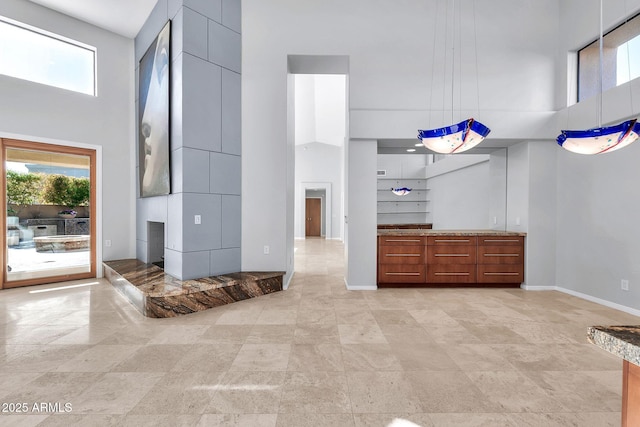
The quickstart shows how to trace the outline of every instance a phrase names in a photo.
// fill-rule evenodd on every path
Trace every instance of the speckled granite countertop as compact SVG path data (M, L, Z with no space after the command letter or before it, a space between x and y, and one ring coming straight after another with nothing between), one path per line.
M379 236L387 235L396 236L480 236L478 235L487 236L526 236L526 233L522 232L503 231L486 229L478 230L448 230L426 229L403 229L389 230L381 229L377 231Z
M634 364L640 366L640 326L593 326L588 328L588 337L589 341L601 348Z

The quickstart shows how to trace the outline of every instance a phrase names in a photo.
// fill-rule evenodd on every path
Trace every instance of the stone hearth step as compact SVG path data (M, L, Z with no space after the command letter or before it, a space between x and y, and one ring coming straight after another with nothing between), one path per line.
M125 259L103 262L105 276L116 289L122 294L145 316L155 318L175 317L279 291L283 288L283 272L240 272L183 281L166 274L162 269L152 264L146 264L136 259Z

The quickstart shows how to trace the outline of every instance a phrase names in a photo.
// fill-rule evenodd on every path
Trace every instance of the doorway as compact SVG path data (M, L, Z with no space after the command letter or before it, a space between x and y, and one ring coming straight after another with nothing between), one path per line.
M0 239L3 255L0 260L3 273L0 288L9 288L96 277L96 221L95 217L96 187L96 150L10 139L0 139L3 170L0 180L3 189L0 193L1 200L7 208L2 216L7 229Z
M305 237L321 237L322 235L321 231L322 227L322 198L315 198L309 197L305 199L305 216L306 220L305 225Z

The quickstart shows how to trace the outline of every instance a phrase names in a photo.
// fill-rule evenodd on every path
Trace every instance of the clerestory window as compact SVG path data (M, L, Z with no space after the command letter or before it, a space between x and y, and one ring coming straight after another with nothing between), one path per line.
M78 92L96 97L96 48L4 17L0 17L0 74Z

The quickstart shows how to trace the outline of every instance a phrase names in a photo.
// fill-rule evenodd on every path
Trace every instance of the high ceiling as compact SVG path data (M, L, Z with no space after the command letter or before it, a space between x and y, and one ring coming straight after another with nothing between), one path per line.
M151 11L157 2L157 0L29 0L33 2L113 32L129 38L134 38L148 17Z

